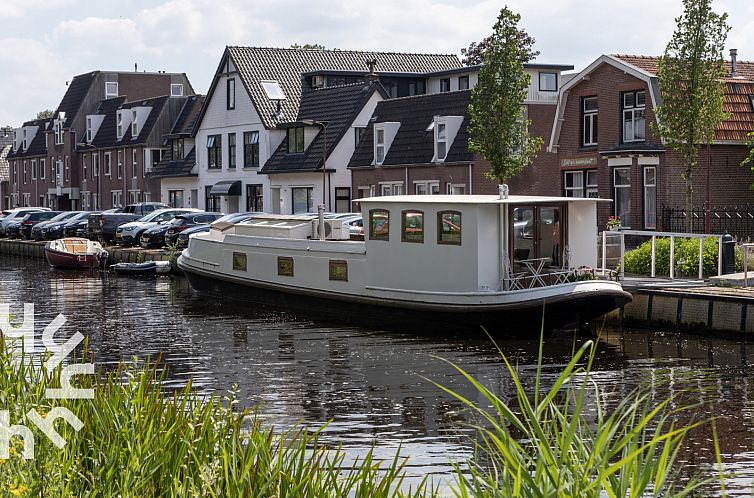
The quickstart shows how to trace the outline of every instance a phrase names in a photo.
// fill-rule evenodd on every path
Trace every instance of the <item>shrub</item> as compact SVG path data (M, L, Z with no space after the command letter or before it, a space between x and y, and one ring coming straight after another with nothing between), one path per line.
M698 275L699 240L676 238L674 249L675 275L693 277ZM626 273L645 275L651 274L651 240L640 244L636 249L626 252L624 257ZM717 275L718 267L718 238L711 237L704 239L703 248L703 276ZM670 238L657 238L655 244L655 253L656 275L669 275L670 259ZM736 270L740 271L743 267L743 256L740 247L735 248ZM754 268L750 262L750 267Z

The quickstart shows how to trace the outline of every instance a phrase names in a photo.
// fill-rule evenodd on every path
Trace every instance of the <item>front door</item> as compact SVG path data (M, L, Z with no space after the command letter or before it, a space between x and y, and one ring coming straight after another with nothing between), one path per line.
M552 206L520 206L512 209L511 230L509 236L511 241L513 266L518 269L523 266L521 261L539 260L543 267L558 268L564 266L563 219L563 207L558 205Z

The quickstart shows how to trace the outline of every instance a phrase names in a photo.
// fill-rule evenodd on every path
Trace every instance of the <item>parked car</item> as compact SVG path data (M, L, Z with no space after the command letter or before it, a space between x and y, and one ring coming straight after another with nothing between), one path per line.
M21 221L25 215L33 212L46 211L50 211L50 208L36 207L25 207L23 208L16 208L9 210L3 210L3 217L0 221L0 237L5 236L5 228L13 221Z
M148 228L142 232L139 242L141 247L146 249L158 247L162 247L165 243L165 236L170 226L166 223L165 224L161 224Z
M175 244L181 231L199 225L207 225L212 222L217 220L223 216L222 213L206 212L201 213L189 213L176 216L173 220L168 223L168 229L165 235L165 244L168 245Z
M156 225L165 223L171 220L177 215L194 212L201 212L199 209L183 208L178 209L172 208L168 208L155 211L135 221L122 224L117 227L115 235L115 242L122 244L135 244L139 242L142 234L146 229Z
M31 238L31 233L34 226L42 222L48 221L61 214L61 211L41 211L39 212L29 213L22 219L19 234L23 238L27 240Z
M88 234L88 219L89 215L94 214L98 214L101 212L89 212L87 216L72 221L68 221L63 227L63 235L66 237L78 237L87 238Z
M22 220L19 220L10 222L6 228L5 234L7 238L11 239L20 237L20 231Z
M64 237L63 228L67 223L87 218L90 212L82 211L78 211L72 216L66 219L46 224L41 231L46 240L55 240Z
M177 242L179 248L184 248L188 246L188 240L192 234L198 233L209 232L211 224L201 224L184 230L178 234ZM233 213L217 219L216 222L238 223L252 218L256 215L262 213L254 212L248 212L246 213Z
M31 230L30 235L31 239L36 240L45 240L45 236L46 232L44 232L45 227L52 223L55 223L61 221L68 220L77 214L79 212L73 211L65 211L61 212L49 220L40 222L33 226Z
M100 240L106 242L111 242L115 240L118 227L126 223L138 220L158 210L169 208L167 204L148 202L142 203L132 204L119 209L108 210L98 214L89 216L88 231L88 238L95 240Z
M349 230L349 234L350 240L364 240L364 236L363 217L359 215L359 217L345 221L344 225L348 226Z

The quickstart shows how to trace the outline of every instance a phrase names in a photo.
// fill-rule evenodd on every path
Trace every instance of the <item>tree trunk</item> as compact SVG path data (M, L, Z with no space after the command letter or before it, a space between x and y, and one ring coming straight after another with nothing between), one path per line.
M685 205L686 217L686 233L693 233L693 178L692 180L693 163L689 161L685 175L686 185Z

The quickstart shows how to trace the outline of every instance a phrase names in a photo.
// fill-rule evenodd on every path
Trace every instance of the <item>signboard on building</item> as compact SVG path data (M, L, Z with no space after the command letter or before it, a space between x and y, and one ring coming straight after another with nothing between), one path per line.
M561 167L567 168L578 167L597 167L598 162L596 157L583 157L581 158L565 158L561 160Z

